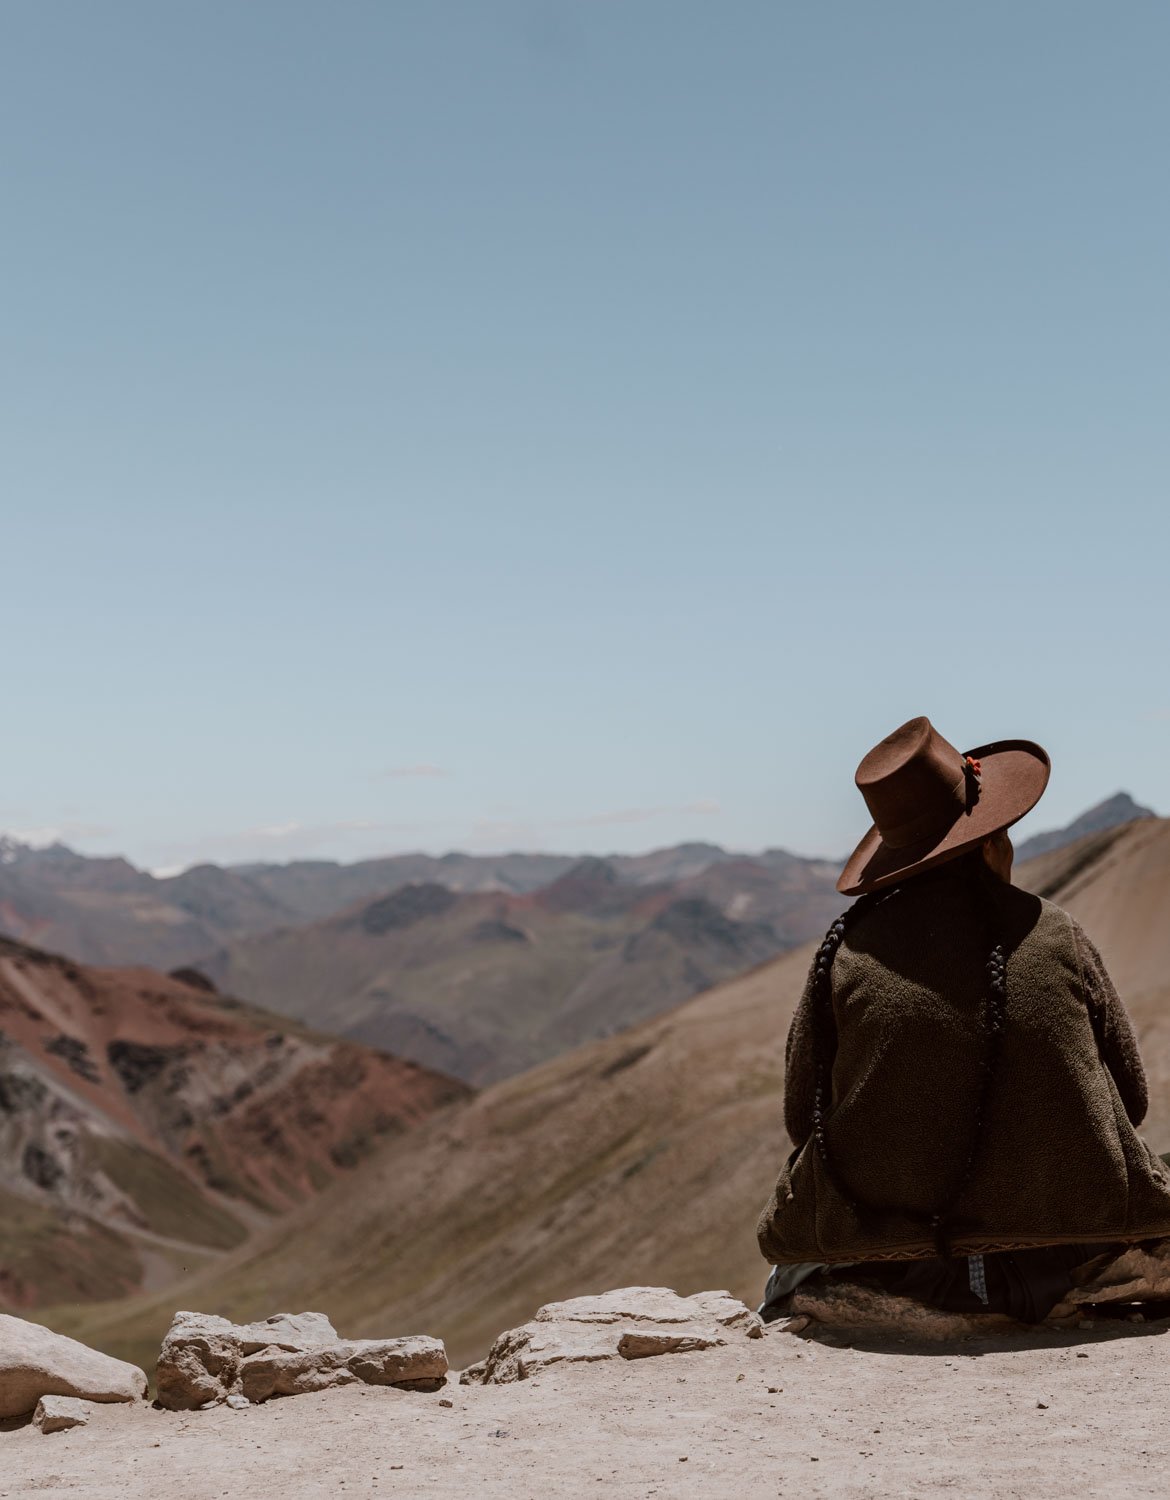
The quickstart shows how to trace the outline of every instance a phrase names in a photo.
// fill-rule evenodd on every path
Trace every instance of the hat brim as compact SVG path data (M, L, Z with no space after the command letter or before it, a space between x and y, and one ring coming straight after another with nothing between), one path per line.
M965 752L981 763L980 794L973 805L959 815L948 831L897 849L885 845L877 828L872 826L850 856L837 883L837 890L844 895L858 895L892 885L901 879L955 857L1022 818L1037 804L1047 785L1051 768L1048 754L1037 744L1024 740L1002 740Z

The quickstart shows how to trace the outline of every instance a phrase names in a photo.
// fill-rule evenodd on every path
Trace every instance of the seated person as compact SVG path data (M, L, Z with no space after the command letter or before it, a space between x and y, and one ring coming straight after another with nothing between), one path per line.
M1063 909L1010 885L1013 849L1006 829L1034 806L1047 784L1050 760L1038 745L1004 740L961 755L922 717L903 725L863 758L855 778L875 823L846 864L837 889L860 899L830 929L815 957L788 1037L784 1119L794 1147L757 1227L761 1251L774 1267L760 1312L767 1321L787 1311L792 1290L814 1271L877 1283L887 1291L954 1312L990 1311L1038 1322L1063 1298L1078 1267L1132 1243L1170 1236L1170 1176L1136 1132L1148 1106L1145 1079L1130 1021L1093 944Z

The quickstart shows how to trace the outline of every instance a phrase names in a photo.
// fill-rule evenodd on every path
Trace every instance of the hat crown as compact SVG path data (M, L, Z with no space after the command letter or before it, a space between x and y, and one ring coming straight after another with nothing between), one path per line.
M858 766L855 780L884 843L891 848L900 848L945 831L968 805L970 780L966 758L937 731L926 716L919 716L906 722L871 749Z

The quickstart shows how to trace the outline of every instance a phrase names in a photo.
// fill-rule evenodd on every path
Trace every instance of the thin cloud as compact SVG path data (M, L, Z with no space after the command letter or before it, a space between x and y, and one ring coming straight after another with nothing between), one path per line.
M305 825L295 820L280 824L254 827L236 833L214 837L213 841L221 842L225 840L245 842L259 840L280 843L303 838L323 838L345 833L386 831L411 825L389 824L366 820L345 820L315 825Z
M563 828L633 824L648 822L665 816L678 815L714 815L721 811L720 804L713 800L702 800L686 804L673 806L636 807L602 812L576 819L561 820L549 826Z
M503 819L480 819L473 824L468 842L471 847L494 847L502 845L534 847L540 843L543 835L541 826L533 823Z
M506 843L536 847L554 833L594 827L639 825L670 816L711 816L721 812L721 804L713 799L702 799L687 804L634 807L609 810L563 819L546 820L540 822L502 818L477 820L473 825L470 842L476 846Z
M191 840L172 842L160 848L151 866L153 873L161 877L174 875L194 864L210 861L229 863L280 861L317 856L328 850L329 857L355 857L370 853L370 840L381 842L425 833L432 825L418 822L385 822L369 820L344 820L315 824L292 821L204 835ZM338 855L338 845L349 846L344 855ZM381 847L374 847L373 854L382 852Z
M450 772L446 769L430 763L418 763L391 767L380 771L374 774L374 779L431 778L444 778L450 776Z

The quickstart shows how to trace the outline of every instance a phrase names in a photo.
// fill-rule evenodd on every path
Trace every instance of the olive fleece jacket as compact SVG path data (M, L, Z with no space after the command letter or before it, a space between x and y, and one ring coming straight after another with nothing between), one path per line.
M785 1115L794 1150L758 1223L760 1250L772 1264L928 1258L938 1253L930 1221L944 1204L970 1153L987 1040L987 962L996 937L1006 953L1006 1018L970 1176L947 1218L949 1247L960 1254L1086 1241L1129 1241L1170 1235L1170 1176L1136 1132L1148 1106L1145 1079L1130 1021L1093 944L1063 909L992 877L986 880L995 932L973 889L970 865L962 860L916 878L849 924L831 969L832 1015L824 1017L824 1047L831 1058L831 1098L823 1115L831 1175L812 1135L816 1074L811 972L788 1038Z

